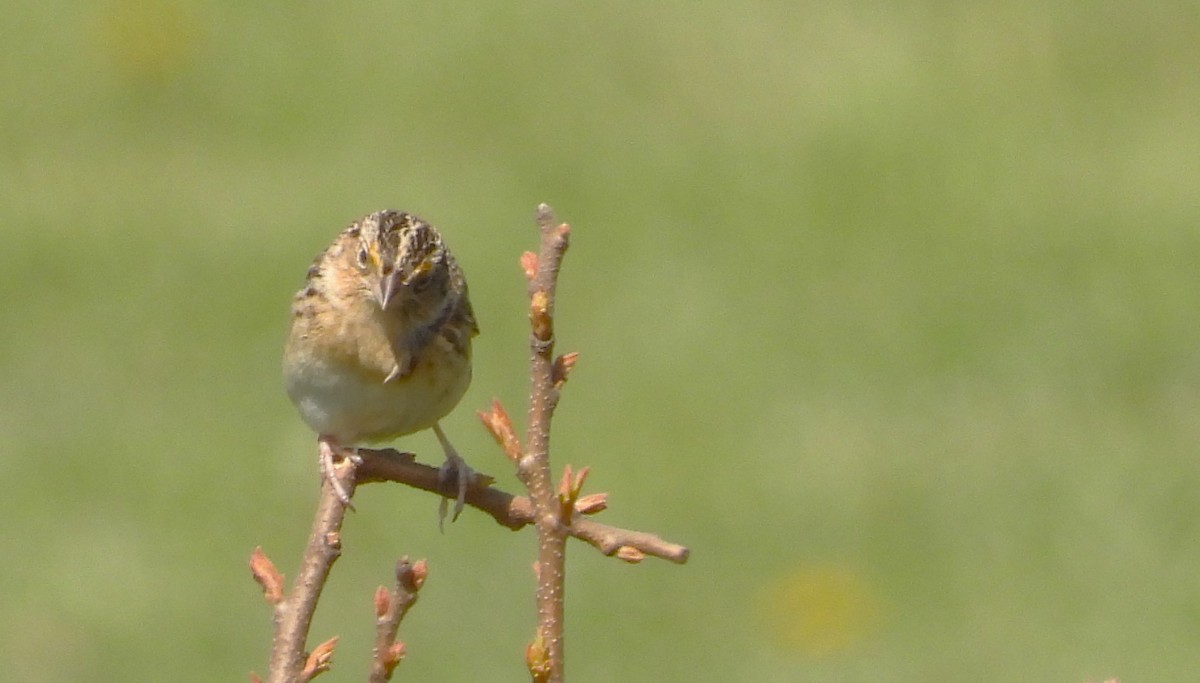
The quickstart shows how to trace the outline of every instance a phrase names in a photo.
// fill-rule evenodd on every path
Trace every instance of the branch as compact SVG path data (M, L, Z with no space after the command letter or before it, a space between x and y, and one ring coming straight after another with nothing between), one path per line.
M417 598L428 571L424 559L413 564L405 556L396 564L396 588L391 592L381 586L377 589L375 599L376 623L376 638L369 679L369 683L385 683L390 680L395 668L406 654L405 644L396 640L400 623Z
M265 598L274 606L275 631L269 663L267 683L306 683L329 668L336 638L327 641L313 650L311 654L305 652L305 644L317 603L332 566L341 554L340 532L347 506L340 499L328 479L323 478L320 496L313 525L299 572L290 594L281 596L283 578L260 551L252 555L251 570L264 589ZM351 458L342 458L333 470L345 490L352 495L355 487L355 466Z
M687 547L666 541L654 534L609 526L581 516L600 511L593 507L595 498L585 495L579 501L567 531L568 535L588 543L604 554L629 561L622 553L638 552L682 565L688 559L689 551ZM378 482L394 482L439 495L453 495L442 491L439 485L439 468L415 462L413 454L400 452L393 449L362 449L357 452L362 460L357 469L357 485ZM493 486L468 488L465 504L490 516L500 525L513 530L518 530L534 522L534 509L529 497L514 495Z
M517 475L529 492L534 508L534 522L538 537L537 580L536 597L538 616L537 635L526 659L534 679L556 683L564 679L564 626L565 556L568 519L563 519L553 485L549 454L551 420L559 399L561 383L555 383L554 338L553 318L558 273L569 242L569 225L557 223L551 207L542 203L537 210L537 221L541 235L539 252L535 263L523 262L527 273L532 270L529 287L531 332L530 341L530 399L525 452L517 463Z

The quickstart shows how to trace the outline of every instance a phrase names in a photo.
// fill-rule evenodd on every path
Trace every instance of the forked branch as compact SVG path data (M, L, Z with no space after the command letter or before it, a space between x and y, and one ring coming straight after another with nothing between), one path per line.
M340 532L347 508L327 478L323 478L318 506L300 569L290 593L283 593L283 577L261 551L256 550L251 559L252 574L264 589L264 597L273 605L275 629L269 665L267 683L306 683L329 668L337 638L326 641L309 653L305 652L306 640L316 606L333 564L341 554ZM355 467L350 459L344 458L334 469L334 474L347 492L352 494L355 487Z
M401 621L416 601L427 572L426 564L423 559L413 564L406 556L397 563L395 575L395 587L390 591L382 586L378 588L375 596L376 636L369 683L385 683L391 679L394 670L406 653L405 643L397 640L398 629Z
M604 554L629 561L631 555L641 554L683 564L688 559L689 549L685 546L667 541L654 534L606 525L584 516L599 513L605 508L606 498L603 493L581 496L575 506L575 513L568 528L568 535L588 543ZM357 480L359 485L388 481L401 484L438 495L455 495L439 485L439 468L416 462L413 455L392 449L360 449L358 453L362 461L358 468ZM465 504L488 515L500 525L513 530L521 529L534 522L534 506L528 497L515 495L494 486L478 486L468 489Z
M521 260L529 280L530 314L530 396L525 450L517 462L517 475L529 492L534 510L534 522L538 539L536 603L538 615L537 634L527 651L527 664L533 679L556 683L564 679L564 629L565 551L569 520L564 520L555 496L549 454L551 421L560 396L561 382L555 382L554 337L554 309L558 274L569 242L570 228L565 224L558 224L550 207L542 203L537 210L537 222L540 232L540 249L534 262L527 256Z
M533 524L538 535L537 590L538 628L525 654L532 680L559 683L563 680L563 610L566 538L573 537L585 541L607 555L635 564L650 555L680 564L688 561L689 549L649 533L608 526L587 518L607 508L606 493L582 494L587 468L573 474L568 466L556 488L549 460L550 425L564 384L579 355L572 352L555 357L554 314L557 279L570 234L567 224L558 224L551 209L543 203L536 214L541 237L539 253L525 252L520 261L529 283L530 310L530 399L527 432L523 447L504 408L497 402L479 416L512 462L529 496L517 496L493 487L491 478L480 475L466 494L466 504L487 513L501 525L514 530ZM305 644L316 605L333 564L341 554L340 531L348 506L324 477L319 503L300 571L290 593L284 592L284 579L259 549L251 557L251 570L274 610L275 628L268 683L306 683L330 667L336 637L305 653ZM455 497L456 491L447 491L436 468L416 463L412 454L389 450L359 449L357 458L341 458L333 470L343 489L352 496L357 484L387 481L397 482L445 497ZM376 642L370 681L387 681L404 654L404 645L396 640L398 624L414 601L425 575L424 562L412 564L403 558L397 568L396 589L376 592Z

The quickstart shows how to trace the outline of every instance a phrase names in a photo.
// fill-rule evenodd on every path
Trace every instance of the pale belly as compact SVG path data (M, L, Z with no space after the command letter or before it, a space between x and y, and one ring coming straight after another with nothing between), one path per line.
M386 383L374 381L359 373L347 371L310 358L304 363L285 367L286 390L306 424L320 435L329 436L344 445L387 440L429 428L453 409L461 399L470 383L471 371L469 359L460 357L452 361L442 354L440 363L419 362L409 376Z

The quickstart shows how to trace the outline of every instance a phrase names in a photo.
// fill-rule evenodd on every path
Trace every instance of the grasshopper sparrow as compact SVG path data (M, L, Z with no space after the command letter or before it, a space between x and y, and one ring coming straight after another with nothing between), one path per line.
M345 503L350 502L347 493L331 473L336 450L365 442L378 442L432 428L446 453L443 478L457 477L456 518L461 511L473 473L449 443L437 422L458 404L471 380L471 340L478 332L463 273L434 226L409 213L387 210L365 216L344 229L308 270L305 285L293 298L291 326L284 353L283 368L287 393L307 425L318 434L320 468Z

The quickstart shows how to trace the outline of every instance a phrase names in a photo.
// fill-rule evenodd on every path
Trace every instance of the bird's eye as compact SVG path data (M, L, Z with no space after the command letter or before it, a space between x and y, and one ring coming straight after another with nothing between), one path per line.
M364 246L360 246L357 252L356 257L358 267L365 270L367 266L368 255L368 251L365 245Z
M414 292L420 293L426 290L432 282L431 272L423 272L414 276L410 281L410 285Z

